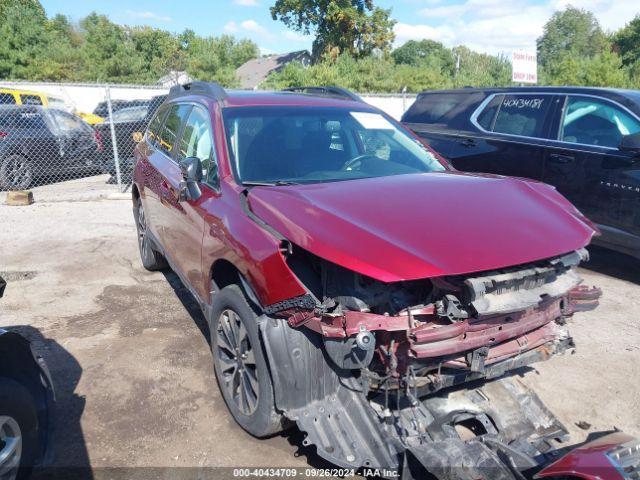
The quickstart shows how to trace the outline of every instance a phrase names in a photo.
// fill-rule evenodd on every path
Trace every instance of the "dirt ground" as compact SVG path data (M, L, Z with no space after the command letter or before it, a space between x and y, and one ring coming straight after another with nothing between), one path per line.
M26 207L0 206L0 271L9 284L0 305L0 327L17 326L34 342L36 350L46 358L54 379L58 400L56 461L59 466L91 467L95 473L114 467L183 467L238 466L286 467L326 466L301 446L301 434L295 430L267 440L257 440L244 433L229 416L213 376L206 324L193 299L173 273L146 272L140 265L129 194L118 194L103 176L35 189L36 204ZM592 249L592 262L581 272L587 283L600 286L605 293L597 311L578 314L570 325L578 351L539 365L522 377L571 431L573 442L583 441L590 432L618 428L640 437L640 298L640 261L600 249ZM586 431L577 426L578 421L591 425Z

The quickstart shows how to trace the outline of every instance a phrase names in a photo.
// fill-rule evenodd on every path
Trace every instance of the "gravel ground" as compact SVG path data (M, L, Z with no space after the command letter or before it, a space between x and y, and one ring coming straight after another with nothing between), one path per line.
M285 467L327 466L301 445L301 435L296 430L265 440L254 439L235 425L226 408L214 380L204 318L185 288L173 273L146 272L139 261L129 194L116 194L115 187L105 185L105 176L34 189L36 203L27 207L0 206L0 271L9 284L0 305L0 326L21 326L21 331L34 341L35 348L46 358L54 379L58 400L56 461L59 466L91 467L95 473L118 467L235 467L242 466ZM616 427L640 437L640 323L635 313L640 305L640 261L594 247L590 265L581 271L587 283L597 285L605 292L598 310L576 315L570 326L578 348L574 355L566 355L541 364L522 377L571 431L573 442L583 441L588 433ZM586 431L575 425L583 421L591 426Z

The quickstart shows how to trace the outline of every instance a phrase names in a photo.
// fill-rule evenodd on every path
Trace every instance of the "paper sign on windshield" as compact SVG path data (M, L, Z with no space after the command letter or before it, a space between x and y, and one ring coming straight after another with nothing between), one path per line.
M395 128L390 122L381 115L376 113L364 112L349 112L355 119L359 123L366 129L382 130L394 130Z

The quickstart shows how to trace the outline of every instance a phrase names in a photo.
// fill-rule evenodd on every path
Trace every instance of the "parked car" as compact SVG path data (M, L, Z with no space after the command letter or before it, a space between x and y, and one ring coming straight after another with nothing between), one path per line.
M72 174L83 173L96 173L101 170L101 163L99 154L102 149L102 144L98 133L77 116L59 109L34 106L1 106L0 111L0 188L9 189L26 189L39 180L47 179L60 180L68 179Z
M149 99L138 99L132 100L113 99L111 102L112 113L114 113L121 109L136 106L147 106L151 103ZM94 114L104 118L108 118L109 114L108 108L108 104L106 101L99 102L93 112Z
M55 397L51 378L45 361L32 351L29 341L18 333L0 328L0 477L4 480L25 479L33 467L49 463L52 451L50 447L53 433L53 425ZM5 282L0 276L0 298L4 290Z
M53 95L35 91L14 89L4 88L0 88L0 105L31 105L55 108L68 111L70 113L77 115L91 125L102 122L104 119L91 113L85 113L76 111L75 107L70 105L63 99Z
M425 478L425 470L438 479L515 479L556 459L556 439L567 437L567 430L532 391L508 375L514 370L574 348L564 320L578 310L596 308L599 290L583 286L576 270L595 231L591 223L549 185L522 179L455 172L391 117L349 95L226 91L216 84L195 82L174 88L151 121L143 140L137 145L132 195L142 265L152 271L170 266L196 298L209 323L215 375L227 406L238 425L259 438L277 433L290 420L306 434L304 445L315 445L320 456L344 469L379 468L411 478ZM602 478L617 478L613 465Z
M498 89L475 89L423 92L401 120L433 148L448 159L458 170L525 177L551 184L597 225L603 234L593 242L640 258L640 91L574 87L517 87Z
M113 124L116 138L119 161L121 174L130 175L133 169L134 160L133 151L137 142L134 137L144 132L150 119L167 96L165 95L155 97L148 101L135 105L130 104L113 112ZM111 122L107 120L103 123L95 126L105 144L102 153L102 163L104 171L113 175L115 174L115 167L113 147L111 133Z

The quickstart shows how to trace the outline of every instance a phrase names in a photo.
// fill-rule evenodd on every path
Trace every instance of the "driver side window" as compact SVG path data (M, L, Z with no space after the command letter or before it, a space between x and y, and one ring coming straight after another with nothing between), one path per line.
M640 132L640 121L627 112L611 103L590 97L570 96L567 102L561 127L560 139L565 142L614 148L618 148L623 136Z

